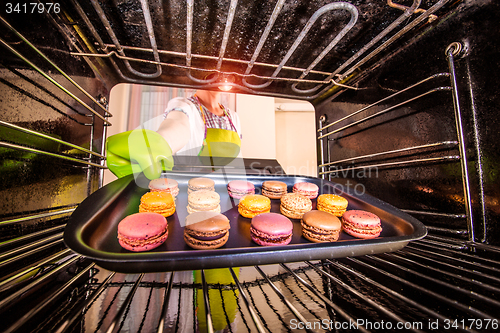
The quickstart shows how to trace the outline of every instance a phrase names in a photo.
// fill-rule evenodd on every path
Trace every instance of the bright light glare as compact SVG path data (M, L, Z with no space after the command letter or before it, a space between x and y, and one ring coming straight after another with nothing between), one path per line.
M228 82L227 80L224 80L224 84L223 82L222 84L218 86L219 89L223 91L229 91L233 88L232 87Z

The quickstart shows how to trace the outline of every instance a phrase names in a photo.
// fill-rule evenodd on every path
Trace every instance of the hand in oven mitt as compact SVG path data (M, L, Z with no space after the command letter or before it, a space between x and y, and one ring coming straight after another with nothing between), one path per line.
M162 170L172 170L174 163L172 155L172 151L168 143L161 135L154 131L143 129L138 130L134 130L121 133L111 136L106 140L106 159L109 170L119 178L135 173L143 172L148 179L153 179L158 178L161 174Z

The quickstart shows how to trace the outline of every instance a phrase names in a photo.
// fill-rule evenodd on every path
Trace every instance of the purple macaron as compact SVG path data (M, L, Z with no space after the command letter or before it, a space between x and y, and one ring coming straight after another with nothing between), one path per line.
M265 246L276 246L289 244L292 238L293 228L293 224L290 219L280 214L274 213L262 213L252 218L250 230L251 232L251 239L257 244Z

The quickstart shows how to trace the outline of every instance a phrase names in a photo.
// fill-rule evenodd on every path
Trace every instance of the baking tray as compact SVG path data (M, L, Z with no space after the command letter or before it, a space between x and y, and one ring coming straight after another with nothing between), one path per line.
M136 179L132 176L119 179L103 187L84 200L72 214L64 232L64 240L67 246L77 253L92 259L100 266L109 270L126 273L174 271L257 265L356 256L395 251L404 247L407 243L424 237L427 232L425 226L415 218L378 199L358 191L323 179L300 176L270 176L227 174L220 173L206 174L197 174L186 172L172 172L161 175L178 180L180 192L176 199L176 213L168 219L169 237L163 245L149 252L131 252L121 248L117 239L117 225L126 216L137 212L141 196L149 190L143 186L148 182L142 175ZM287 183L290 193L294 183L306 181L317 184L321 193L333 193L343 195L349 202L348 209L362 209L376 214L381 218L383 230L380 237L368 240L356 239L342 231L338 242L322 243L312 243L301 236L300 220L291 219L294 224L292 242L284 246L259 246L251 241L249 228L251 220L240 216L237 209L238 200L229 197L226 188L228 182L237 179L246 179L255 185L256 193L260 193L262 183L267 180L278 180ZM211 178L216 182L216 191L221 195L221 212L229 218L231 227L228 241L222 248L209 250L193 250L185 244L183 238L183 230L184 220L187 215L187 183L190 178L201 176ZM279 212L280 200L272 200L271 212ZM316 200L312 199L314 210L316 207Z

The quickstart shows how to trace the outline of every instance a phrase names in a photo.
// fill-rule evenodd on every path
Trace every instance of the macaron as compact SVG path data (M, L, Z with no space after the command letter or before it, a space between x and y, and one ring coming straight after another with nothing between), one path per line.
M148 186L151 192L164 192L172 194L174 198L179 194L179 190L178 183L176 180L167 178L158 178L150 181Z
M271 206L271 202L269 198L262 195L255 194L247 195L240 199L238 206L238 210L240 214L244 217L251 218L259 214L266 213L270 212Z
M289 244L292 239L293 229L293 223L286 217L280 214L274 213L263 213L252 218L250 230L252 240L259 245L266 246L276 246Z
M263 195L270 198L271 199L280 199L283 194L287 193L287 184L283 182L279 181L275 181L269 180L271 181L264 181L262 185L262 195Z
M248 194L255 194L255 187L251 182L240 180L233 180L228 183L227 188L228 193L232 198L239 199Z
M190 193L188 196L188 203L187 210L189 215L195 212L202 211L209 211L219 213L221 212L220 201L220 196L217 192L206 190L201 190Z
M185 220L184 239L187 245L194 249L213 249L221 247L228 241L230 225L228 218L220 213L203 211L201 212L195 212L187 216Z
M338 195L332 194L320 194L317 199L317 209L323 211L327 212L336 216L341 217L346 210L348 205L348 200L343 197Z
M191 178L188 182L188 188L187 193L189 194L196 191L203 190L215 191L215 182L211 179L203 177L198 177L194 178Z
M316 184L308 182L300 182L295 184L294 185L292 190L294 193L298 193L307 197L310 199L313 199L317 197L319 192L319 188Z
M127 216L118 223L118 242L124 249L136 252L139 252L151 250L159 246L164 243L168 236L168 225L165 217L156 213L138 213Z
M368 239L375 238L379 236L382 230L381 222L380 218L376 215L372 213L366 211L360 210L349 210L344 213L342 217L342 229L347 233L352 236L357 238Z
M139 212L151 212L160 214L166 217L170 216L174 214L176 209L174 198L170 193L162 192L148 192L142 196L140 200Z
M312 204L311 200L307 197L297 193L288 193L281 196L280 212L284 215L290 218L297 219L301 219L304 214L312 209Z
M303 215L301 222L303 236L310 241L318 243L325 242L334 242L338 240L341 229L341 221L335 216L327 212L316 210L311 210Z

